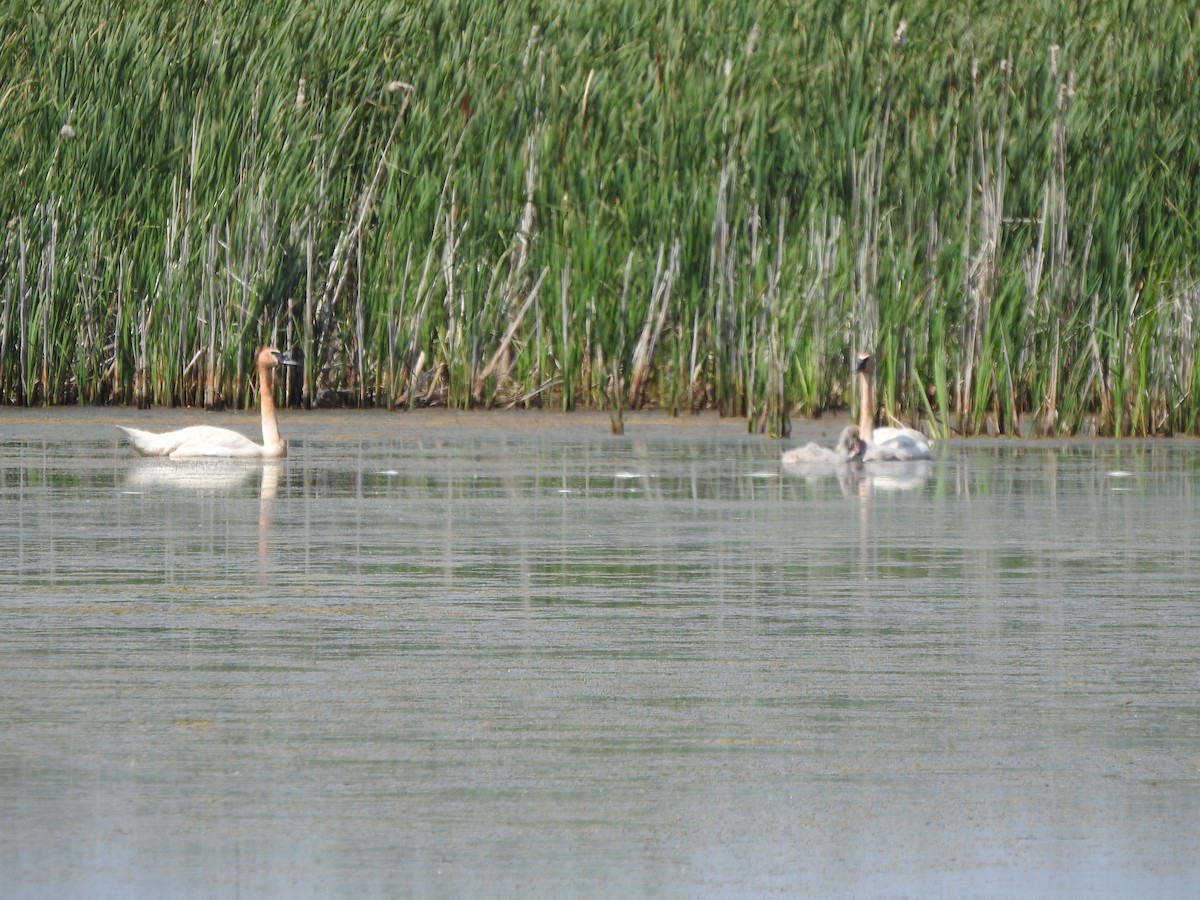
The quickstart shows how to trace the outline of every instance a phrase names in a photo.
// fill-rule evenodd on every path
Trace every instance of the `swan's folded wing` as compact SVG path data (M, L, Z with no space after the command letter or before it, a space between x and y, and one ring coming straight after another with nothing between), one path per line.
M188 427L170 432L156 433L120 426L116 426L125 433L135 451L144 456L165 456L175 459L203 457L226 458L261 458L263 448L241 434L227 429L201 425Z
M924 460L932 458L932 453L928 444L924 441L915 439L908 435L901 434L881 443L871 446L863 456L863 462Z
M927 448L932 446L933 440L920 431L906 427L881 427L873 429L873 440L878 444L883 444L900 437L911 439L919 444L924 444Z
M174 450L178 443L175 433L160 434L118 425L117 427L125 434L130 444L137 453L144 456L167 456Z
M194 458L200 457L211 458L261 458L263 454L262 447L243 435L230 430L211 426L194 426L175 433L182 437L168 455L173 459Z

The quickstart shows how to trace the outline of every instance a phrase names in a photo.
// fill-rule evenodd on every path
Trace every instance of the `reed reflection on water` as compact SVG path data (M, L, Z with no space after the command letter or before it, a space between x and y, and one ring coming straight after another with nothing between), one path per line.
M332 894L833 895L1178 895L1200 878L1200 618L1195 519L1200 460L1196 442L969 442L940 445L933 462L783 475L776 443L743 434L741 423L633 417L621 439L597 416L310 414L293 418L291 458L268 464L140 460L120 446L101 412L4 417L0 449L3 648L0 652L0 863L15 896L327 896Z

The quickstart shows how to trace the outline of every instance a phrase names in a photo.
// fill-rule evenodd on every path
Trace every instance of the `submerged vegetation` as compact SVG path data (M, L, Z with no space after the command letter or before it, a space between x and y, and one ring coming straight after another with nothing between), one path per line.
M1200 92L1196 84L1200 21L1193 3L1102 0L1090 3L807 2L517 3L144 0L139 3L11 0L0 13L0 390L6 403L247 404L254 349L265 342L298 350L307 363L290 396L298 403L603 406L615 412L652 403L675 412L712 406L763 431L786 433L789 415L812 415L846 402L854 352L875 349L883 407L938 430L1123 434L1200 433L1200 286L1194 266L1200 198Z

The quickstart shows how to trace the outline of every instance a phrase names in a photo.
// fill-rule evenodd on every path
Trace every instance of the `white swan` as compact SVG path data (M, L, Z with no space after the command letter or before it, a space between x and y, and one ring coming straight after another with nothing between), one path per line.
M837 466L842 465L862 456L865 446L860 437L860 429L852 424L843 429L836 445L831 449L811 442L783 453L782 461L785 466Z
M855 367L860 379L860 410L859 429L860 435L866 446L862 455L863 462L927 460L932 458L930 440L921 432L911 428L874 427L875 398L874 393L874 360L871 354L864 352L859 354Z
M154 433L122 426L116 426L124 432L135 451L144 456L164 456L174 459L209 457L244 459L278 459L286 456L287 446L279 433L272 387L272 370L280 365L295 365L293 361L274 348L267 347L260 351L256 359L259 383L263 444L259 445L238 432L212 426L193 426L166 433Z

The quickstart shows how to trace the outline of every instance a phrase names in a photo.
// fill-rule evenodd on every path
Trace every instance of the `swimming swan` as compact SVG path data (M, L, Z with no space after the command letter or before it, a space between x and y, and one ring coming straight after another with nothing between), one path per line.
M834 466L842 465L862 456L866 446L860 437L860 429L852 424L843 430L836 445L831 449L811 442L803 446L785 452L782 456L783 465L805 466L820 465Z
M866 446L862 455L863 462L926 460L932 458L930 441L923 433L911 428L874 428L875 399L874 394L874 360L871 354L864 352L859 354L855 367L860 379L860 409L859 432Z
M192 426L166 433L156 433L120 426L135 451L144 456L164 456L174 459L209 457L241 459L278 459L286 456L287 446L279 433L272 387L272 370L280 365L297 364L275 348L267 347L260 351L256 360L259 383L263 444L259 445L238 432L211 426Z

